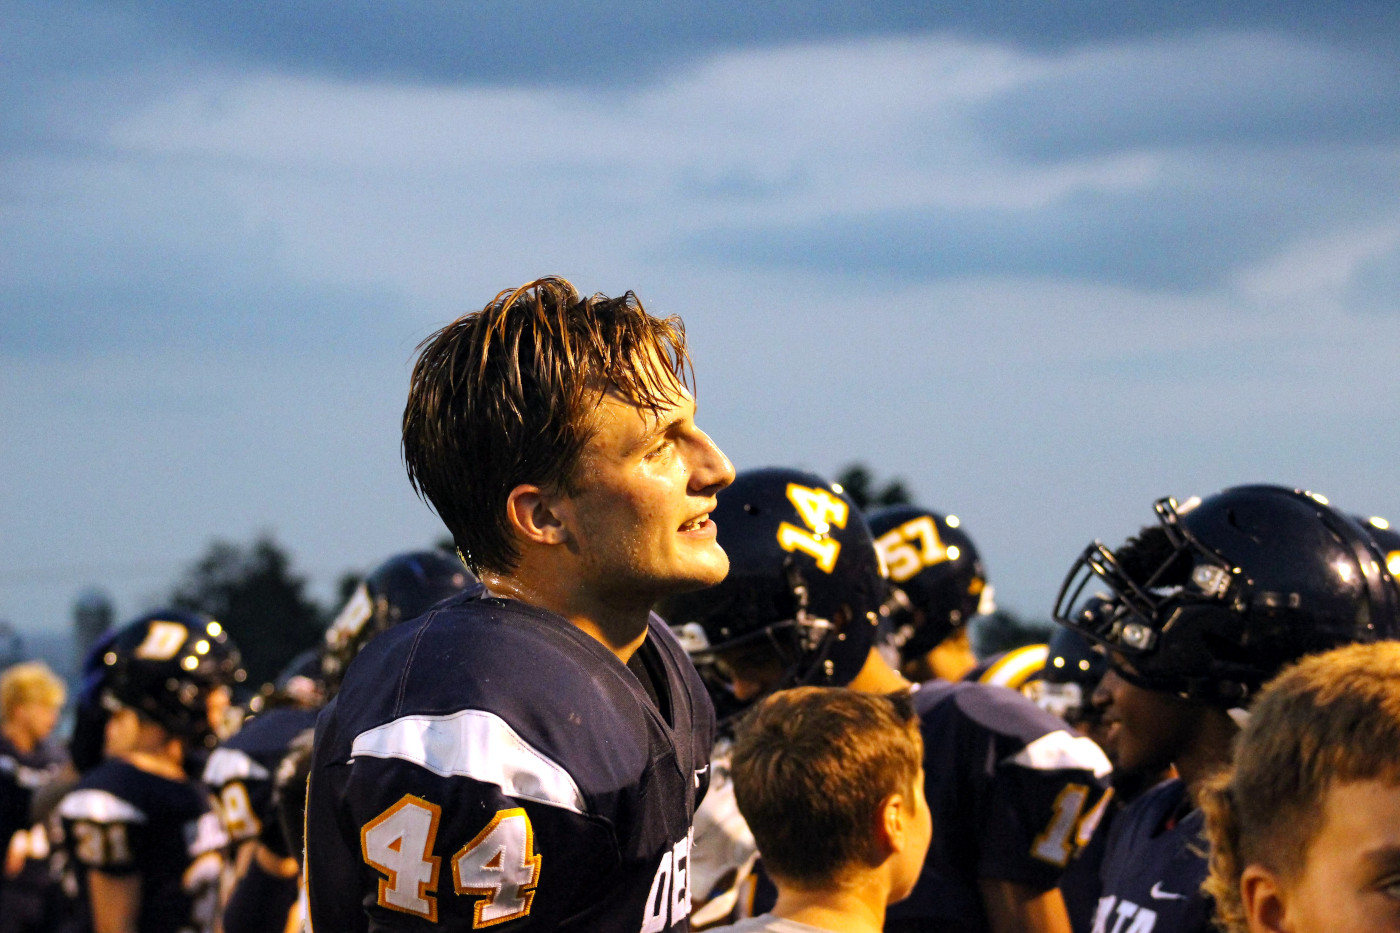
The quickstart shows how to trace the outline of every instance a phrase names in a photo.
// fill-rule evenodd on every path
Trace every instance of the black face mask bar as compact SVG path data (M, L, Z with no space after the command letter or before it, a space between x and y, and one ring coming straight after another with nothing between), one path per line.
M1143 582L1138 582L1125 570L1118 554L1099 541L1087 546L1068 573L1055 602L1054 619L1093 640L1129 657L1154 651L1160 631L1167 621L1166 603L1183 599L1186 581L1177 579L1183 554L1190 555L1192 595L1202 601L1219 601L1237 587L1235 568L1201 543L1180 523L1181 512L1175 500L1169 497L1158 500L1153 507L1171 550ZM1112 612L1078 613L1074 611L1092 580L1106 585L1119 605Z

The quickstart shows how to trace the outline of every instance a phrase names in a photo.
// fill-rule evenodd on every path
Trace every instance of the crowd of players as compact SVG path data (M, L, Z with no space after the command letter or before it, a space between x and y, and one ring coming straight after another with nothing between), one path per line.
M974 542L953 516L910 505L863 513L837 484L795 468L735 471L695 423L680 324L649 317L633 296L580 298L563 280L545 279L504 293L424 344L404 421L409 475L451 529L460 551L394 555L368 575L313 651L245 703L238 649L215 619L175 610L152 612L104 636L85 661L68 756L48 740L65 696L41 664L13 667L0 681L0 837L10 840L0 887L0 931L215 931L447 929L662 931L691 929L1087 933L1400 929L1400 644L1400 538L1381 521L1357 519L1312 492L1246 485L1188 501L1160 500L1139 533L1115 548L1097 542L1070 556L1050 642L980 662L968 650L968 622L991 608L991 589ZM1316 878L1314 850L1352 851L1365 838L1368 863Z

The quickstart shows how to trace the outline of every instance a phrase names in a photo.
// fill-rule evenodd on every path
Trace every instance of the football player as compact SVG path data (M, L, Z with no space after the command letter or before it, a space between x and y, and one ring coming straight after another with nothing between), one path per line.
M1205 780L1228 763L1239 720L1264 682L1293 660L1346 643L1394 637L1400 630L1400 593L1366 531L1314 494L1273 485L1233 487L1203 500L1159 500L1156 521L1115 551L1097 542L1087 548L1068 574L1057 601L1056 619L1107 648L1111 664L1095 693L1123 769L1150 771L1174 766L1179 776L1148 791L1113 820L1101 872L1102 888L1093 933L1180 933L1211 930L1211 906L1199 890L1207 874L1198 797ZM1117 602L1112 613L1074 613L1073 609L1089 583L1106 585Z
M872 512L867 519L889 573L889 596L885 612L899 656L901 673L915 683L935 678L951 681L962 679L979 665L970 645L968 624L974 617L995 611L995 600L978 550L956 515L945 515L912 505L895 505Z
M690 925L689 847L694 807L705 791L714 719L708 697L684 651L649 608L664 595L717 583L729 568L710 517L716 493L734 478L730 462L696 424L682 324L649 316L634 295L583 298L563 279L546 278L501 293L481 311L459 319L425 340L415 366L403 422L403 451L412 484L431 502L481 584L372 640L347 670L340 691L318 721L307 805L307 879L313 927L337 931L505 925L512 930L685 931Z
M228 710L232 685L240 679L239 654L218 622L198 614L168 609L147 615L122 628L104 647L100 696L106 711L106 759L89 770L57 806L70 865L77 866L78 907L86 916L82 928L102 933L209 931L216 929L225 836L207 790L185 771L188 752L211 747Z
M299 697L334 695L351 660L372 637L396 624L416 618L436 603L462 591L476 580L458 559L438 550L400 553L380 564L358 585L326 633L324 647L313 656L314 671L301 665L279 677L279 682L293 681L298 676L315 681L315 690L277 690L264 711L250 719L210 757L204 780L217 794L226 831L237 847L237 875L223 915L224 933L245 933L286 928L297 899L302 847L301 819L305 796L305 778L298 788L289 778L304 762L285 762L294 747L309 754L310 740L298 741L313 728L319 709ZM296 828L294 836L285 832L288 822ZM284 820L284 809L296 815Z
M932 680L911 686L871 645L886 587L867 522L842 490L816 475L785 469L745 471L720 496L715 514L721 543L731 555L731 575L716 588L670 598L659 609L680 632L710 682L722 685L717 703L743 705L770 691L799 684L849 686L869 693L912 691L924 744L925 793L933 813L934 835L920 879L909 898L889 908L886 930L1063 931L1069 928L1056 881L1080 844L1081 818L1099 804L1111 769L1101 751L1014 690L979 683ZM738 840L723 785L706 799L706 826L727 827L718 857L710 856L697 834L696 865L735 858ZM745 911L742 892L729 889L706 906L704 916ZM729 874L718 866L709 868L706 877Z

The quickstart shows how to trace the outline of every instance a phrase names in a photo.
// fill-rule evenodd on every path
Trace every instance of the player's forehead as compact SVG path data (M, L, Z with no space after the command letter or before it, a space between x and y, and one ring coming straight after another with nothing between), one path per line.
M597 403L589 414L590 425L594 433L610 435L623 442L641 439L662 430L673 421L694 418L695 400L689 389L674 376L667 374L656 377L648 391L649 398L639 398L613 383L597 390Z

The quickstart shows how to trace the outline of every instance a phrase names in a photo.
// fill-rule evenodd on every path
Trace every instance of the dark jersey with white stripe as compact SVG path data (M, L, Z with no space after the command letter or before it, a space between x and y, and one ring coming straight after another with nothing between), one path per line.
M652 616L646 640L629 666L562 617L520 602L491 598L478 586L377 637L350 665L340 692L318 721L307 812L307 879L312 928L322 933L398 929L602 930L642 933L689 930L689 852L693 809L706 788L715 718L706 693L688 658L659 617Z
M57 812L62 821L64 842L70 863L76 866L79 885L78 909L86 918L84 929L92 929L87 877L92 870L116 876L139 875L141 886L138 928L143 933L209 933L214 930L218 911L218 886L224 863L222 853L227 840L206 789L196 782L175 780L148 772L120 759L109 759L90 771L60 802Z
M1203 813L1188 806L1186 784L1173 778L1150 790L1113 819L1101 872L1102 889L1094 919L1093 933L1211 933L1213 904L1199 889L1208 872Z
M314 726L318 711L295 707L280 707L258 714L212 752L204 768L203 781L214 792L225 828L234 846L251 839L264 838L274 852L282 853L285 849L277 817L272 808L273 779L293 740L305 730ZM277 838L268 839L270 833Z
M933 818L933 837L920 879L909 898L888 908L886 931L931 930L982 933L989 928L978 882L985 879L1017 882L1039 892L1053 888L1070 860L1091 836L1112 768L1100 749L1018 692L994 685L934 680L920 685L913 695L924 743L925 790Z

